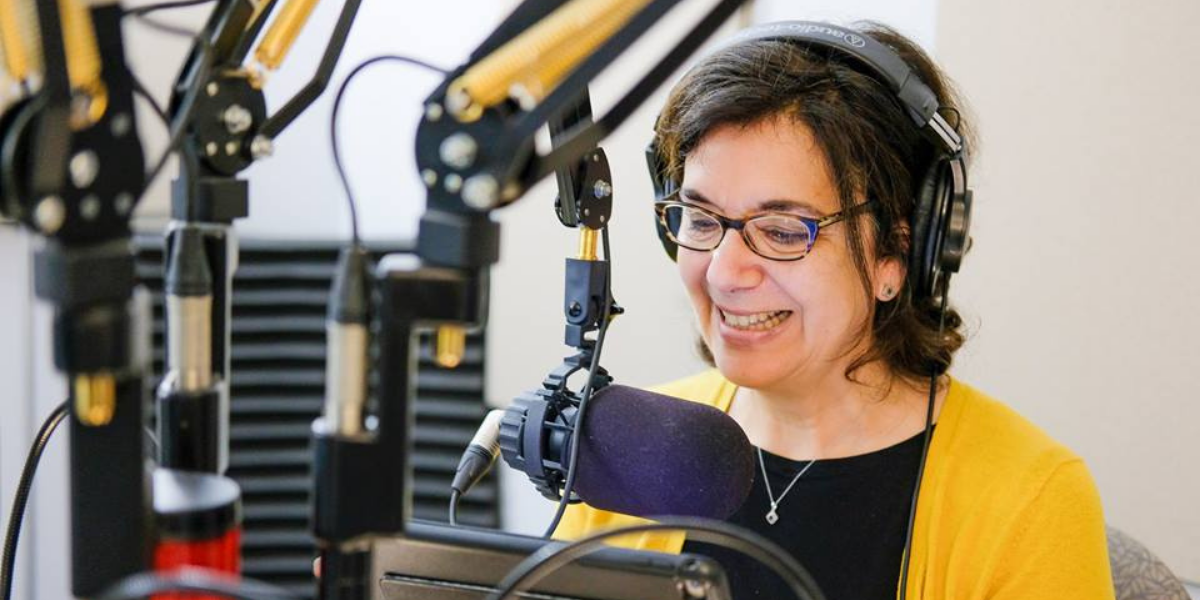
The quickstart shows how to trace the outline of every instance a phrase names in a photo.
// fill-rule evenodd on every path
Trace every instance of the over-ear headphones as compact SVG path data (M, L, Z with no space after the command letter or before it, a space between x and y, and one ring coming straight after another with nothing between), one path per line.
M863 73L887 86L906 110L919 130L935 145L935 155L919 186L913 214L908 274L915 299L932 299L936 306L947 288L950 275L958 271L968 246L972 193L967 187L966 150L963 140L938 111L939 103L935 94L899 56L884 44L853 30L818 22L790 21L759 25L742 31L721 48L764 40L780 40L840 53L853 59ZM677 191L678 182L671 180L666 172L655 137L645 149L656 203ZM674 260L677 255L677 246L668 236L665 225L656 215L655 220L658 236L668 255Z

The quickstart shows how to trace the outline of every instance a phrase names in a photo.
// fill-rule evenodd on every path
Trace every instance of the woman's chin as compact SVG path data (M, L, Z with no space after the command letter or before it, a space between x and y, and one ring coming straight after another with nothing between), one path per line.
M717 368L727 380L741 387L758 389L768 387L783 376L777 356L773 358L769 356L748 352L742 349L737 349L730 351L720 347L712 349Z

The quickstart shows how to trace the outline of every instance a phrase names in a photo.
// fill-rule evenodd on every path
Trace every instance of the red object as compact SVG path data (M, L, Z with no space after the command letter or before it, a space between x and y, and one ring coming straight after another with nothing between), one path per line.
M241 566L240 547L241 528L233 528L220 537L203 540L185 540L165 539L160 541L155 550L154 563L155 571L162 574L174 574L186 568L197 567L225 573L236 579L239 575ZM152 596L152 600L226 600L222 597L193 593L166 593Z

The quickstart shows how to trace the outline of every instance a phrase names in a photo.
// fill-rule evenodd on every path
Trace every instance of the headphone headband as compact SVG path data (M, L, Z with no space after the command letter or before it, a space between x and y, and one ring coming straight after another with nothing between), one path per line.
M918 128L928 131L933 139L943 147L943 153L951 157L963 151L962 139L938 112L940 106L936 95L896 53L882 43L852 30L825 23L806 21L783 21L760 25L743 30L720 47L722 49L745 43L768 40L794 41L817 47L827 47L855 59L870 70L880 82L886 84L904 106Z

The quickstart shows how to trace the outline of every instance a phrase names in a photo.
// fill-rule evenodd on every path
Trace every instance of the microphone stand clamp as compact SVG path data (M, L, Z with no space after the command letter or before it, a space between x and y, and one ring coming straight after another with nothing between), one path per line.
M541 388L520 394L506 410L500 426L500 445L502 457L510 467L525 472L540 493L546 498L556 502L562 499L560 491L565 483L571 452L571 446L576 434L576 421L582 396L570 390L567 384L571 375L590 366L592 350L588 348L568 357L544 379ZM602 366L590 373L592 393L610 384L613 379ZM575 503L581 501L573 495L569 502Z

